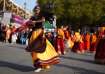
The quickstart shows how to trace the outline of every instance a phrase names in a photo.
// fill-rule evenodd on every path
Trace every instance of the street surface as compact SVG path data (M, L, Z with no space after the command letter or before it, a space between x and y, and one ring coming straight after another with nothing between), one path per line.
M51 69L44 71L38 72L40 73L36 73L32 70L34 70L32 64L32 62L30 54L24 50L25 46L24 45L14 44L4 43L0 42L0 74L105 74L105 65L96 64L94 61L94 54L90 53L80 54L72 53L74 52L69 52L65 55L60 57L61 62L58 64L51 67Z

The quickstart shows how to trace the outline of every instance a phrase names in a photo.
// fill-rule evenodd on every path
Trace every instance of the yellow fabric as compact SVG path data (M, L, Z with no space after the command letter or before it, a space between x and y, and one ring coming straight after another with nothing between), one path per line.
M74 46L74 43L71 39L70 37L67 41L68 47L71 48Z
M29 41L29 43L30 43L38 37L42 31L42 29L37 29L37 30L33 32L31 37Z
M58 56L58 55L54 48L48 40L46 38L46 48L45 52L41 53L32 52L32 58L33 62L35 59L46 60L52 59L54 57ZM30 37L30 42L29 43L31 43L31 41L32 41L37 38L42 31L43 30L39 29L35 31L32 33L31 39Z
M96 42L97 38L96 35L92 35L92 43Z
M46 51L42 53L37 53L38 58L42 60L48 60L56 56L58 56L58 55L54 48L48 40L46 40L47 48L46 46Z
M64 40L64 31L62 29L58 29L57 34L58 32L58 36L62 36Z
M104 31L105 29L105 27L102 27L102 31Z
M80 33L79 32L75 32L76 42L80 41L81 37Z

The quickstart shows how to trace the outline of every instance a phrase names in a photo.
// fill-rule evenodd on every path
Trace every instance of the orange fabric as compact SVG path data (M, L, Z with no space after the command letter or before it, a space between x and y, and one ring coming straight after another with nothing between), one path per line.
M91 37L91 42L90 51L96 51L96 44L97 38L95 34L94 33Z
M84 44L85 46L86 51L88 49L90 49L90 35L88 33L85 37L85 39L84 43L86 44Z
M58 29L57 34L58 32L58 36L64 39L64 31L62 29Z
M88 33L85 38L86 38L86 41L90 42L90 35Z
M95 34L93 34L92 37L92 43L96 42L97 38Z

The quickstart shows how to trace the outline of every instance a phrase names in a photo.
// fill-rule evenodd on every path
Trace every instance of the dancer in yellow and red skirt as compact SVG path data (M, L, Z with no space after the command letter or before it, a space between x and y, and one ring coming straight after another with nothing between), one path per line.
M93 53L94 51L95 53L96 49L97 37L95 33L92 33L91 37L90 38L91 42L90 40L90 50L89 51Z
M35 67L35 72L39 72L43 69L49 69L51 65L59 63L59 60L58 55L51 43L46 39L45 42L46 40L45 44L46 42L46 47L44 51L40 53L39 51L39 53L33 50L31 53L32 58L34 67ZM33 41L38 39L38 37L40 41L39 35L40 36L43 32L43 28L42 24L45 20L45 19L40 13L40 7L38 6L37 5L34 9L34 14L35 12L34 16L31 17L30 20L34 27L32 28L33 30L31 36L29 40L29 45L28 48L33 42ZM33 47L30 49L34 49L34 46ZM36 46L37 45L36 43L34 44Z
M73 47L74 43L71 38L71 35L70 30L68 26L65 26L64 29L65 40L66 44L65 43L65 48L67 48L71 49Z
M90 47L90 35L88 31L84 36L84 45L85 51L89 51Z
M84 53L84 43L82 39L83 38L79 32L75 32L74 39L74 47L73 45L72 51L77 53L80 54Z
M64 48L64 33L63 26L61 26L61 27L57 29L57 36L55 42L55 48L57 52L58 53L64 55L64 51L65 53Z

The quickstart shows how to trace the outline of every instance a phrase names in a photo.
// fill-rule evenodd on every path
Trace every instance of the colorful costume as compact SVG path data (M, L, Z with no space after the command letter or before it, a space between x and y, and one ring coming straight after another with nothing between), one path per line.
M64 54L64 31L62 29L58 29L57 32L58 35L57 36L55 42L55 48L58 53Z
M84 47L87 52L90 48L90 34L87 33L84 37Z
M95 58L95 62L103 64L105 64L105 29L99 33L98 40L97 39L98 43L97 41L96 51ZM105 27L104 26L104 28L105 28Z
M91 43L90 48L90 52L95 52L96 50L96 45L97 39L96 34L92 34L91 37Z
M72 49L73 52L82 53L84 52L84 43L82 39L82 37L79 32L75 32L74 39L75 37L74 45Z
M44 52L42 53L37 53L33 51L34 52L31 52L33 62L35 67L39 66L38 67L40 66L44 68L48 66L49 65L55 64L59 62L58 54L56 52L54 48L48 40L46 38L46 48ZM31 43L31 41L32 41L38 37L42 31L43 30L39 29L35 31L32 33L31 39L30 37L30 42L29 43Z
M72 48L74 44L74 43L71 39L70 32L67 30L64 31L66 42L66 48Z
M59 61L58 55L54 48L48 40L46 38L46 46L45 51L40 53L36 52L35 53L35 48L31 53L31 54L33 62L34 67L37 68L36 71L36 73L38 69L42 68L46 68L51 65L53 64L57 64ZM42 21L40 21L44 18L43 17L41 14L34 16L31 17L30 22L30 26L32 22L32 27L31 25L33 31L32 32L31 36L29 40L29 45L32 44L33 41L39 38L38 36L43 33L43 28ZM35 22L35 24L33 24L34 20ZM34 47L30 48L33 49L33 48Z

